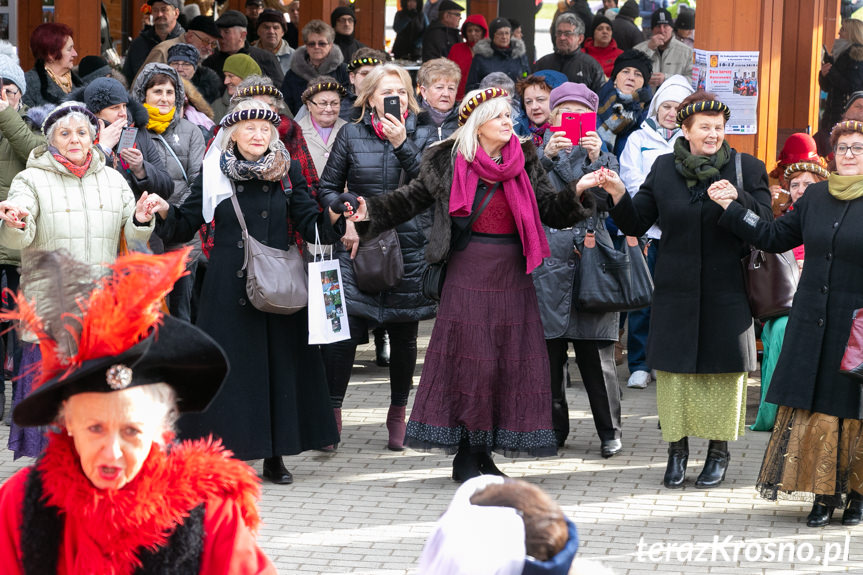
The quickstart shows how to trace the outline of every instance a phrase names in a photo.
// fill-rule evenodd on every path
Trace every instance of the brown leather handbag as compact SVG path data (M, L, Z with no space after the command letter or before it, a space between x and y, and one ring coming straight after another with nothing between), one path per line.
M790 311L799 280L799 269L792 250L779 254L773 254L752 248L750 254L741 259L743 268L746 290L751 310L752 316L762 321L787 315Z
M398 236L396 229L390 229L367 241L361 241L353 262L355 280L358 287L362 292L374 295L393 288L400 282L404 275L404 264Z
M854 311L852 315L851 331L840 366L840 372L860 378L863 384L863 307Z

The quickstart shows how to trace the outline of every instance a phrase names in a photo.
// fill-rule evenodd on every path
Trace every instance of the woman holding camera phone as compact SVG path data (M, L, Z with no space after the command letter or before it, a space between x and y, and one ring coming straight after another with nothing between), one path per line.
M425 266L426 229L431 223L430 214L423 213L398 226L397 230L404 263L404 276L397 286L378 294L363 293L357 286L352 262L360 243L354 225L350 221L338 253L340 260L352 339L324 347L332 405L340 429L342 403L350 377L357 345L366 342L368 328L383 324L390 336L390 366L391 404L387 415L388 449L403 450L406 407L416 365L417 352L416 341L419 320L433 317L436 305L421 294L421 279ZM416 116L420 109L413 95L411 80L403 68L389 63L373 68L363 82L354 106L360 109L359 119L343 126L338 133L320 181L319 200L324 207L339 202L339 195L345 191L369 197L387 194L416 177L420 168L421 146L437 132L431 126L418 126Z

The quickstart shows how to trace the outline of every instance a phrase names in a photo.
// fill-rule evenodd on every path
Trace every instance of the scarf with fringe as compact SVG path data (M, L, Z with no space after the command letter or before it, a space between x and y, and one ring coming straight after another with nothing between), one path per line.
M275 140L270 146L269 151L257 161L249 161L238 155L235 141L231 141L226 149L222 151L219 165L222 172L230 179L234 181L250 180L255 179L270 181L280 181L287 173L290 167L290 155L281 140Z

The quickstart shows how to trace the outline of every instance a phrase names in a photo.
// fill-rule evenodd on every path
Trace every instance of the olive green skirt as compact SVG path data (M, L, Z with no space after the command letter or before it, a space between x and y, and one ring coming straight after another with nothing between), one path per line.
M657 371L656 398L663 440L673 442L689 436L722 441L732 441L744 435L746 410L746 391L747 373L697 374L685 374Z

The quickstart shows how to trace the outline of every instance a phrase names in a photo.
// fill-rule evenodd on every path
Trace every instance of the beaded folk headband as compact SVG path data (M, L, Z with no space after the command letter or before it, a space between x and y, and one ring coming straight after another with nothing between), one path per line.
M348 94L346 89L341 84L334 82L321 82L308 87L302 94L301 99L305 102L318 93L326 91L334 91L338 93L341 98L345 98Z
M264 85L253 85L238 89L237 93L232 97L237 99L241 98L261 96L268 96L283 100L284 98L282 92L274 86Z
M487 88L470 99L464 102L459 110L458 119L458 125L463 126L473 112L480 104L497 97L509 97L509 93L499 88Z
M724 116L726 121L730 120L731 112L728 105L716 100L706 101L693 102L678 111L676 119L678 125L682 125L687 118L695 114L705 112L721 112Z
M271 122L274 126L278 126L281 120L278 114L268 109L258 108L254 108L231 112L224 117L221 122L221 126L226 128L242 121L253 120L265 120Z
M364 66L376 66L384 63L379 59L374 57L366 57L364 58L358 58L353 60L348 64L347 68L348 72L353 72L360 68Z
M829 177L829 172L823 167L817 164L809 162L797 162L786 167L784 174L786 181L790 178L791 175L798 172L810 172L819 176L825 179Z
M831 136L838 131L847 131L849 130L863 134L863 122L856 121L852 120L846 120L848 121L843 121L836 124L831 131Z

